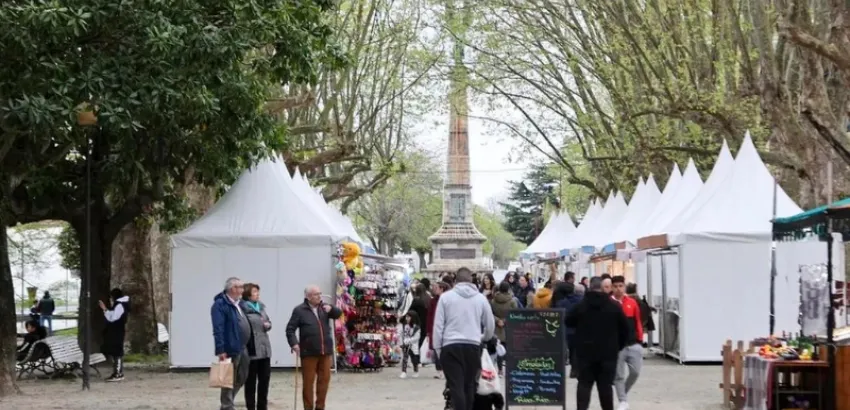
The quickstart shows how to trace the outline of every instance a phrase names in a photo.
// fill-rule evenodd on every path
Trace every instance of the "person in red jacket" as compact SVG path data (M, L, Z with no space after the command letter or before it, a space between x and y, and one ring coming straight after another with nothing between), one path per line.
M617 393L619 404L617 410L629 410L627 395L637 380L643 364L643 350L642 346L643 332L640 309L637 301L626 295L626 285L624 276L615 276L611 279L613 287L613 299L620 303L627 319L629 331L625 347L619 352L617 372L614 384Z
M440 379L443 377L441 365L437 354L433 347L433 335L434 319L440 296L443 292L447 291L450 287L446 282L440 281L432 285L432 296L430 300L430 305L427 311L426 324L426 330L429 343L430 354L433 360L436 370L435 378Z

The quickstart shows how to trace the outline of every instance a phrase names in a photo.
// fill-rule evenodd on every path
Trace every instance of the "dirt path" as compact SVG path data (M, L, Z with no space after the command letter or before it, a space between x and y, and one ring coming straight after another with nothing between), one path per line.
M19 383L24 395L3 400L0 409L58 409L69 410L120 409L124 410L139 409L218 409L218 392L206 387L208 379L206 373L171 373L146 369L128 370L126 380L120 383L108 384L99 379L94 380L91 391L81 392L79 380L29 380ZM424 369L419 379L397 379L398 371L392 368L373 374L339 373L333 377L327 405L329 410L442 410L441 392L443 381L433 379L433 366ZM631 409L636 410L720 410L720 392L717 387L720 374L719 368L714 366L680 366L663 359L647 359L644 370L631 395ZM293 410L293 372L275 372L272 376L271 400L273 409ZM574 409L575 384L571 379L568 388L568 409Z

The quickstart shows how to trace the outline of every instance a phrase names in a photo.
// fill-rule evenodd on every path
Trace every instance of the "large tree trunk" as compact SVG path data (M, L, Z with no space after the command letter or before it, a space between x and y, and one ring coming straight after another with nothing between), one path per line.
M81 290L79 304L80 309L79 324L80 331L78 337L81 347L85 348L85 331L87 324L86 311L91 312L91 329L92 339L91 352L99 352L103 341L103 333L105 325L105 318L98 305L99 300L108 303L109 297L111 274L111 245L114 238L106 237L103 224L98 224L99 217L93 212L92 219L92 227L91 244L87 243L85 223L76 222L72 224L76 232L80 246L81 272L81 289L85 290L89 284L85 273L88 265L86 256L89 249L91 254L90 267L91 283L90 290L91 294L87 304L85 292Z
M157 306L154 302L153 275L151 263L151 249L150 238L151 228L148 222L143 220L139 220L126 226L121 230L112 245L113 258L111 263L113 274L111 280L112 287L120 287L130 298L130 309L127 327L127 338L130 352L148 355L153 354L157 351L157 322L155 312Z
M5 224L0 224L0 397L20 392L15 382L16 378L15 371L16 332L17 324L13 281L9 262L7 233Z

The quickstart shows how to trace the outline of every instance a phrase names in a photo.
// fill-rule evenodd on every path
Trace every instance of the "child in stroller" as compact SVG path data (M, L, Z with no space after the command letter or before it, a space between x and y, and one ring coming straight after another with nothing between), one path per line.
M502 392L495 392L490 394L484 395L476 393L473 408L475 410L503 410L505 402ZM496 363L498 347L499 343L497 339L493 337L490 341L482 343L482 353L484 349L490 354L492 362ZM446 387L443 392L443 396L445 401L445 410L455 410L452 406L451 399L448 387Z

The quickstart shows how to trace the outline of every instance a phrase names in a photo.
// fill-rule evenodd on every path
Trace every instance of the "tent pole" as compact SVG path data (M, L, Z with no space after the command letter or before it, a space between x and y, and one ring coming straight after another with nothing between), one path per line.
M827 377L827 398L826 402L833 404L828 408L834 408L836 391L835 390L835 350L834 339L835 317L835 312L833 300L833 247L834 239L832 233L832 220L828 219L827 242L827 274L829 306L827 320L827 358L829 366L829 377Z
M771 243L771 267L769 309L769 331L768 335L773 336L775 333L775 283L777 274L776 259L776 242L774 239ZM778 182L774 181L773 196L772 220L775 220L777 215L777 200Z

